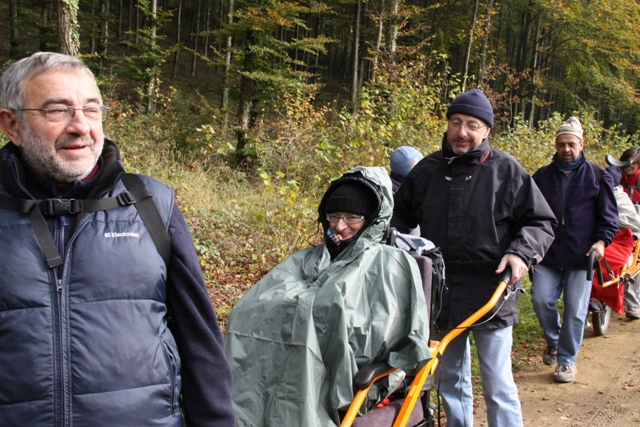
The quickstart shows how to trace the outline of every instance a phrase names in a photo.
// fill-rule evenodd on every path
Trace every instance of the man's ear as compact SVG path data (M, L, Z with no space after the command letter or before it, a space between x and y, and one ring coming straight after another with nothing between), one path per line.
M19 147L21 143L20 126L14 111L7 109L0 109L0 126L5 134L13 144Z
M483 139L483 140L487 138L489 136L491 129L491 127L489 126L487 126L483 129L485 129L485 135Z

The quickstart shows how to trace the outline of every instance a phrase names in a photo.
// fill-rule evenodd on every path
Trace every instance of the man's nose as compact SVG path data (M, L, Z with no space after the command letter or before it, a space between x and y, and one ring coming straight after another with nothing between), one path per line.
M83 110L77 109L79 110L75 110L75 113L68 125L66 129L68 133L84 135L88 134L91 128L89 122L85 116Z
M340 220L334 226L335 230L339 232L340 232L346 228L347 228L347 226L343 219L341 217Z

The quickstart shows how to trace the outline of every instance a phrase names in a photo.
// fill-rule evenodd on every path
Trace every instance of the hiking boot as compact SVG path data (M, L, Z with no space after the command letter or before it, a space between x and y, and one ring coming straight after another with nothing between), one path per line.
M555 346L548 345L545 349L543 353L543 363L548 366L552 366L556 364L557 362L557 347Z
M575 381L577 370L576 365L568 365L558 364L554 374L554 378L555 382L560 383L567 383Z
M626 318L633 320L635 320L640 319L640 312L634 311L626 311L626 315L625 313Z

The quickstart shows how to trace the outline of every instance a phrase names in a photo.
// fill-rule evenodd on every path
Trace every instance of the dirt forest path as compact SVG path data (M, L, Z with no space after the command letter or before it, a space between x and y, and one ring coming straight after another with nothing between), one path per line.
M583 343L578 356L576 382L567 384L557 384L553 382L553 368L543 365L541 359L537 365L520 370L516 376L523 413L525 427L627 427L640 426L640 319L632 322L614 312L609 330L604 336L596 337L590 327L586 327ZM475 426L487 426L484 402L479 402L475 412Z

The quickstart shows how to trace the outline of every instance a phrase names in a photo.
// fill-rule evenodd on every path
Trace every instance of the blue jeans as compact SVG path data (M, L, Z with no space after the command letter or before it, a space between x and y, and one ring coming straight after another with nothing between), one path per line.
M533 307L544 333L547 344L557 347L557 360L559 364L568 365L575 364L577 356L583 337L584 325L587 314L591 290L591 282L586 279L586 270L563 270L537 264L534 268L531 291ZM562 324L560 322L560 318L556 303L562 292L564 306Z
M518 427L523 425L521 409L517 388L513 379L511 368L512 326L498 329L472 331L478 355L489 427ZM473 400L471 380L471 357L468 337L469 331L465 331L448 345L434 375L435 389L443 399L447 420L447 427L473 427Z

